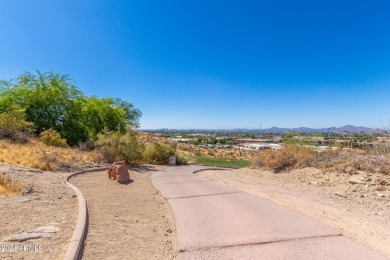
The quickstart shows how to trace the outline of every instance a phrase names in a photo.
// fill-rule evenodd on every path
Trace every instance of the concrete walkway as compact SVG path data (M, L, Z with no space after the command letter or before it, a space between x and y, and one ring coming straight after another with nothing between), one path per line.
M177 229L179 255L180 259L332 259L388 259L369 248L344 236L338 231L317 222L297 212L265 199L218 184L203 177L192 175L196 171L211 167L193 166L179 166L169 168L165 171L157 172L152 175L152 182L168 201L171 207L175 217Z

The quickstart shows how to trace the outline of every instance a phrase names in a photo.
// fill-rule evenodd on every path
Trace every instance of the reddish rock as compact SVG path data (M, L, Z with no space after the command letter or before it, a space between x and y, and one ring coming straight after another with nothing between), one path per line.
M108 171L108 173L109 179L113 180L117 180L120 183L127 182L130 178L127 168L126 162L124 161L116 161L118 162L114 162Z

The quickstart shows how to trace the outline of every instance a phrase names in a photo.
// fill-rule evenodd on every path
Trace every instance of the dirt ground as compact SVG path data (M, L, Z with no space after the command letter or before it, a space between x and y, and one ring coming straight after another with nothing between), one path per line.
M107 178L107 171L83 174L71 179L71 183L77 186L83 193L87 201L89 218L89 228L82 259L175 259L177 252L176 229L173 215L167 203L151 183L150 176L153 171L158 170L154 167L143 167L129 171L132 182L128 184L120 184Z
M78 209L77 198L73 197L75 193L63 182L69 173L59 172L44 172L39 170L22 168L15 166L0 165L0 172L6 173L13 178L18 180L33 188L32 192L24 196L20 195L7 197L0 195L0 259L62 259L65 254L66 250L74 229ZM48 226L53 227L57 230L50 233L40 233L41 237L24 241L4 241L12 236L21 232L31 232L37 228Z
M351 175L344 173L329 173L313 168L308 168L301 170L295 170L288 173L274 173L267 171L246 168L232 171L202 171L197 174L231 187L259 196L266 198L301 212L306 215L339 230L345 235L371 247L386 256L390 258L390 176L360 172L356 175Z
M171 211L167 203L151 184L150 174L157 169L149 166L130 171L132 182L127 185L121 185L114 181L109 181L106 172L98 172L81 175L71 180L83 192L88 204L89 216L89 227L83 259L175 259L177 248L175 222ZM74 230L78 209L78 201L74 192L64 182L70 172L50 172L0 164L0 171L32 188L32 192L26 195L0 196L0 259L63 259ZM5 241L11 237L24 232L28 236L35 234L37 229L47 231L47 227L55 229L46 233L38 233L39 237L28 239L24 241Z
M325 172L312 168L276 174L266 171L245 168L232 171L205 171L198 174L224 184L252 194L270 199L300 212L340 231L344 234L390 257L390 176L360 172L354 175L345 173ZM99 172L83 174L71 180L84 194L88 203L89 217L89 227L83 259L175 259L177 252L176 230L173 215L167 203L152 185L150 179L150 174L158 168L144 167L129 171L133 181L125 186L109 180L105 172ZM78 211L77 198L72 190L63 183L68 172L49 172L12 166L0 165L0 170L32 187L32 193L22 196L0 197L0 259L62 259L73 232ZM57 231L37 238L19 242L6 240L19 232L29 232L44 226L54 226Z

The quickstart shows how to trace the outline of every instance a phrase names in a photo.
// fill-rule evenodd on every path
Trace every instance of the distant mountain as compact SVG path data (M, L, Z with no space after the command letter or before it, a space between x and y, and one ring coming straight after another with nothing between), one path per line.
M340 132L369 132L373 130L373 129L365 127L359 126L348 125L341 127L338 128L336 129Z
M263 132L269 132L280 133L292 131L295 132L307 132L305 133L312 132L336 132L334 133L347 132L355 133L364 132L371 132L375 129L372 129L367 127L348 125L344 125L346 126L338 127L332 127L319 129L306 127L290 128L284 128L274 127L261 130Z
M273 128L270 128L262 130L262 131L269 132L275 132L273 133L284 132L291 131L291 129L287 128L271 127Z
M297 132L305 133L314 132L335 132L333 133L348 132L353 133L381 131L382 130L360 126L347 125L340 127L318 128L301 127L295 128L287 128L273 127L260 130L258 129L239 128L231 129L166 129L168 128L154 130L150 129L150 130L143 129L146 131L171 132L260 132L258 131L265 132L279 133L292 132L290 131Z
M300 127L299 128L295 128L291 129L294 131L301 132L316 132L320 129L316 129L305 127Z

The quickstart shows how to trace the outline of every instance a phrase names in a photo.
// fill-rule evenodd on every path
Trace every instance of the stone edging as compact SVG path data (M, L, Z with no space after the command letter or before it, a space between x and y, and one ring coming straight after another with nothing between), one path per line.
M71 178L80 174L91 172L107 170L107 166L103 168L95 168L87 170L84 170L73 173L68 176L65 182L69 187L73 189L76 194L78 198L78 203L79 207L77 220L73 235L70 242L66 253L63 260L75 260L80 259L80 255L84 240L86 236L87 224L88 215L86 202L84 196L80 190L75 186L68 182Z
M192 173L193 174L203 171L214 170L224 170L231 171L236 169L234 168L230 168L216 167L212 167L214 168L209 168L201 169L197 170Z

